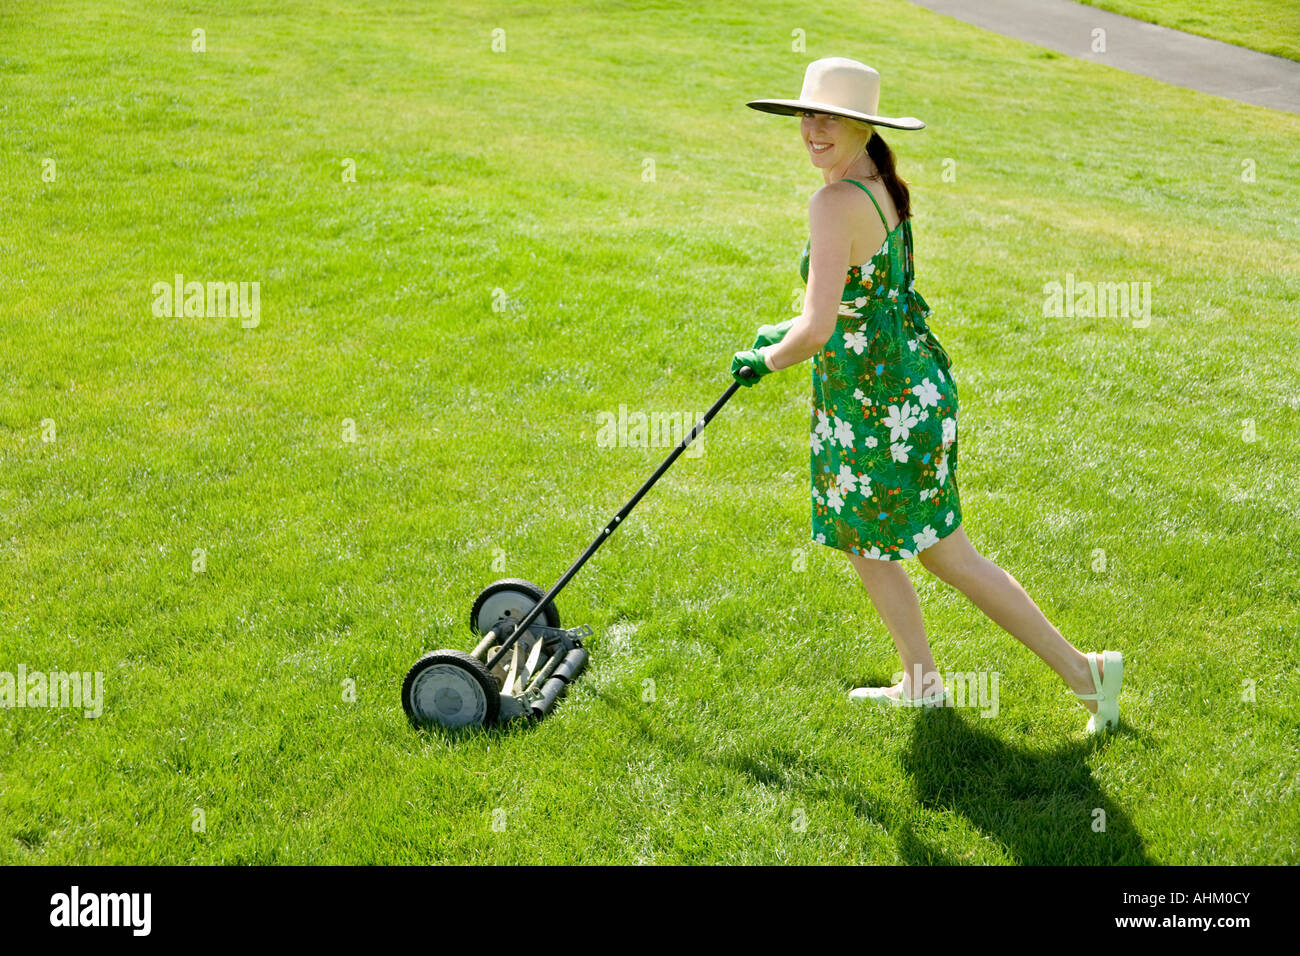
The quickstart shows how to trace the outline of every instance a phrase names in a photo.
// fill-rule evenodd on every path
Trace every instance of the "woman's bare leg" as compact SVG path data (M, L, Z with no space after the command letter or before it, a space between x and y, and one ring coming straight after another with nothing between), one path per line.
M1086 656L1069 643L1047 619L1013 576L977 552L961 527L917 555L923 566L942 580L959 590L993 621L1026 646L1057 672L1071 689L1079 693L1091 693L1096 690ZM1096 712L1096 701L1081 701L1091 711Z
M903 681L893 687L891 696L903 695L912 699L935 694L942 685L924 630L919 600L909 577L899 562L872 559L849 552L848 556L867 591L869 597L893 639L903 665Z

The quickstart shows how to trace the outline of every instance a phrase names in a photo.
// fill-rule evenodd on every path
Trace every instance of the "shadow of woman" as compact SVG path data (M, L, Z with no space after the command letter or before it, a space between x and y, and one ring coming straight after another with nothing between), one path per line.
M927 708L918 713L908 749L902 755L902 766L912 779L917 803L927 809L958 812L999 844L1014 863L1032 865L1151 865L1143 841L1123 808L1105 795L1092 776L1085 758L1105 742L1095 739L1064 743L1047 753L1010 746L980 726L980 718L972 719L950 708ZM898 835L899 854L905 862L928 865L961 863L928 846L906 825Z

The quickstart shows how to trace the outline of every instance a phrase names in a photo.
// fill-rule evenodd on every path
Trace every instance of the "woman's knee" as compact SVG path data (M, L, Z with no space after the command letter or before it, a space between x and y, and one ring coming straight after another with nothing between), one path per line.
M849 552L848 556L851 563L864 583L869 587L881 584L898 583L900 573L905 579L906 573L902 567L901 562L875 559Z
M978 569L979 564L984 560L965 535L963 530L959 528L956 532L918 553L917 557L925 569L947 583L960 588Z

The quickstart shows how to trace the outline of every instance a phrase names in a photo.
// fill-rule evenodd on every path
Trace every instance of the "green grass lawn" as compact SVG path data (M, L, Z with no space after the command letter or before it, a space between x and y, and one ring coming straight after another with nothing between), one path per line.
M46 708L0 710L0 860L7 863L604 862L1296 863L1298 856L1300 425L1299 117L1236 104L995 36L905 3L856 3L423 5L381 2L228 4L209 12L66 1L0 11L0 319L0 670L103 672L103 716ZM499 576L552 583L665 454L665 447L597 447L599 412L701 412L727 385L730 358L760 324L790 316L809 196L819 184L790 121L745 109L745 99L796 94L809 58L854 55L883 71L882 110L925 118L927 130L888 135L914 194L917 277L961 388L963 514L974 543L1013 573L1081 650L1124 650L1123 730L1101 743L1082 736L1087 713L1047 667L946 586L913 567L940 669L1000 674L1000 711L864 712L845 700L851 686L889 681L898 657L845 557L809 541L807 367L778 374L739 394L559 599L565 624L591 624L593 664L552 719L470 735L411 731L398 701L404 672L425 649L473 646L465 621L476 593ZM1152 283L1152 321L1044 315L1044 284L1065 279ZM260 283L260 319L155 316L153 285L174 278Z
M1080 0L1090 5L1131 17L1294 60L1300 60L1300 5L1293 0L1237 0L1229 5L1212 0Z

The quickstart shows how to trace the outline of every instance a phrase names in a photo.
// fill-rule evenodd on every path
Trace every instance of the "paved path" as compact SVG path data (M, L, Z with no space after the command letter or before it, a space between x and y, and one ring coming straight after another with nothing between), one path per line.
M1074 57L1099 62L1179 86L1287 112L1300 113L1300 62L1259 52L1126 17L1068 0L911 0L920 6L1006 36L1025 40ZM1106 53L1093 53L1093 29L1105 29Z

